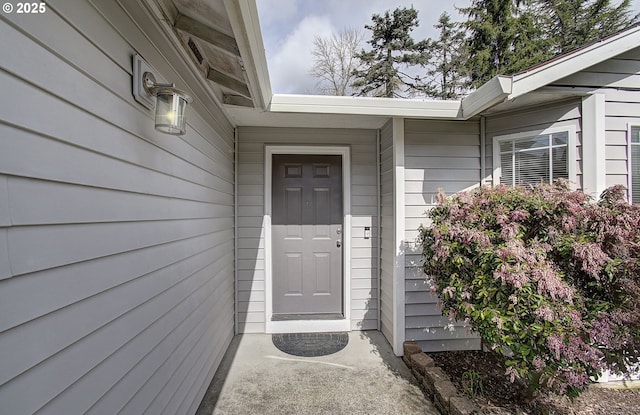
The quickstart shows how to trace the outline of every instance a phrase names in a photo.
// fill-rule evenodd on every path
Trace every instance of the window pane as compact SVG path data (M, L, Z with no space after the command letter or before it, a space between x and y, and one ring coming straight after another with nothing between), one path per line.
M631 144L632 156L631 165L632 167L632 203L640 203L640 144Z
M513 141L511 140L507 141L501 141L500 144L500 152L502 153L509 152L513 151Z
M549 146L549 137L547 134L542 136L532 137L524 139L520 139L515 141L515 150L518 151Z
M634 143L640 143L640 127L632 127L631 130L631 142Z
M522 152L516 154L516 184L536 184L542 182L549 182L550 178L549 157L549 149L547 148L537 150Z
M501 167L502 171L500 181L501 184L504 184L509 186L513 186L513 166L512 153L501 154Z
M552 144L555 145L567 145L568 143L568 132L559 132L561 133L556 133L552 134Z
M631 199L632 203L640 203L640 127L631 127L631 135L630 139L631 143Z
M568 149L565 145L564 147L557 147L552 149L552 153L553 157L552 162L553 170L552 181L560 178L569 179L568 169L568 165L567 154Z

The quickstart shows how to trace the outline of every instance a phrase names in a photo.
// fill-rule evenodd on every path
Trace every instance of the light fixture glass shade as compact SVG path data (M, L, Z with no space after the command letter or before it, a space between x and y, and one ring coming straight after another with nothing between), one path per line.
M185 134L186 130L186 106L193 101L192 97L180 89L175 88L175 84L162 84L156 83L155 76L149 72L145 72L142 76L142 84L147 94L156 97L155 106L155 129L166 134L179 135Z
M156 92L155 129L161 132L174 135L183 135L186 131L186 119L185 115L187 104L191 101L190 97L172 88L157 88Z

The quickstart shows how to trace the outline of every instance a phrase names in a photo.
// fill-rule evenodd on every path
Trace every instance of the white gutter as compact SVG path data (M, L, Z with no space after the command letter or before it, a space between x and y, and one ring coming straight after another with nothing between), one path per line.
M269 110L273 112L298 113L341 114L382 116L393 117L412 117L442 119L459 119L461 101L449 101L427 100L386 98L310 95L275 94L272 98Z
M503 101L508 98L512 91L513 81L512 77L502 76L496 76L488 81L479 88L463 99L461 105L462 119L468 119L478 114L494 105Z

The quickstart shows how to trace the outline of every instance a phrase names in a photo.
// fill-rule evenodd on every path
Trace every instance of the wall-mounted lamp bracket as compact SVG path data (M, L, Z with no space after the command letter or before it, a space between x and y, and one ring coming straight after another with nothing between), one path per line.
M146 90L143 78L143 73L157 73L153 67L152 67L138 55L133 55L133 91L134 99L144 106L148 109L153 109L155 106L155 97Z

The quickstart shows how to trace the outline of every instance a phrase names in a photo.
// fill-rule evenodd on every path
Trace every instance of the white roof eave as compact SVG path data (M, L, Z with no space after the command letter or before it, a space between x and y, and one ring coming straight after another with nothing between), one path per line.
M255 107L266 110L271 100L272 92L263 40L259 21L257 8L255 0L224 0L225 7L242 57L242 61L248 80Z
M503 101L508 98L512 91L513 81L512 77L508 76L495 76L462 100L462 118L468 119L476 115L498 103Z
M508 98L510 100L538 89L611 58L640 46L640 26L635 26L616 35L606 38L584 48L560 57L538 67L513 76L513 88Z
M272 112L295 113L340 114L369 115L395 117L422 118L451 119L460 119L461 101L448 101L386 98L312 95L274 94L268 110Z

